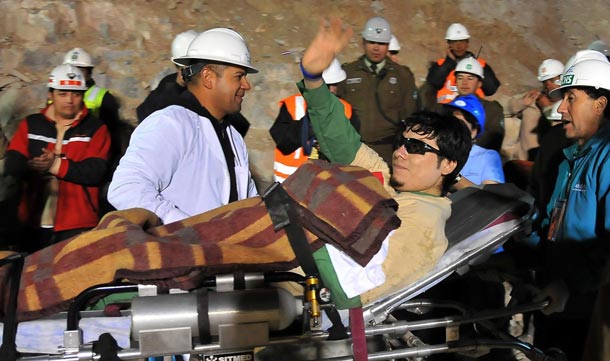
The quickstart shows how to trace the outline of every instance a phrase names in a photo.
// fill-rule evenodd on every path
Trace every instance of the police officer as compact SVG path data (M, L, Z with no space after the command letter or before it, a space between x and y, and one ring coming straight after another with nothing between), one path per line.
M362 41L364 54L356 60L343 66L347 74L347 80L339 85L337 95L352 105L360 120L360 131L363 142L371 147L383 158L386 163L391 164L393 139L399 130L401 121L417 110L417 102L418 94L413 75L410 69L393 61L387 56L392 34L390 25L386 19L379 17L373 17L367 21L362 34Z

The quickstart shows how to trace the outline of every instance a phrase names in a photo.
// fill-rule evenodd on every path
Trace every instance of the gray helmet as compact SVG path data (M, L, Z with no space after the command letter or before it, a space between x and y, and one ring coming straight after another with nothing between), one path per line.
M374 17L369 19L365 25L362 36L365 40L374 42L383 43L390 43L392 34L389 22L385 19L381 17Z

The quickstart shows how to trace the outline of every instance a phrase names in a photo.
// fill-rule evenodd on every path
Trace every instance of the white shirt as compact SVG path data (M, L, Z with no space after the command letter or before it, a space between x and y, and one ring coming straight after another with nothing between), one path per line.
M180 106L172 105L150 115L137 127L131 137L130 143L114 174L109 188L108 197L111 204L119 210L137 207L148 209L156 214L166 224L186 218L228 204L230 193L230 176L221 145L210 119L203 117L192 111ZM243 137L230 125L226 129L235 157L235 170L238 200L258 195L257 191L249 170L248 155Z

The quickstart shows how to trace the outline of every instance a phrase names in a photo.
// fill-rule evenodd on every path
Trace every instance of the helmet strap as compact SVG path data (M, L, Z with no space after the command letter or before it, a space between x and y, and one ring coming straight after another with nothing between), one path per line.
M199 63L192 64L181 68L181 74L186 84L187 83L191 80L191 78L202 71L206 64L207 63L201 62L197 62Z

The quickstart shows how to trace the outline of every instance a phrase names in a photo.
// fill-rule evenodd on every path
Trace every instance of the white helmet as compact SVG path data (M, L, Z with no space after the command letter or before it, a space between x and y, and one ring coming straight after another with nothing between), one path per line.
M484 79L483 70L482 66L476 58L472 57L468 57L463 59L458 62L455 69L455 73L461 72L468 73L476 75L482 79Z
M373 17L368 20L365 25L362 34L362 36L365 40L374 42L383 43L390 43L391 39L391 30L389 22L385 19L381 17Z
M470 38L469 32L465 26L459 23L452 23L448 28L446 32L445 39L454 41L461 40L465 40Z
M49 88L61 90L86 91L87 89L86 81L80 69L73 65L69 64L62 64L53 69L49 76L47 85Z
M84 49L80 48L74 48L66 53L64 57L64 64L70 64L79 67L94 67L91 57Z
M566 62L565 67L566 70L577 63L584 60L598 60L608 62L608 59L601 53L595 50L585 49L587 50L580 50Z
M335 58L327 69L323 71L322 75L323 79L326 84L335 84L340 82L346 79L346 73L337 59Z
M177 58L173 58L174 63L185 66L190 65L193 60L206 60L230 64L246 68L247 73L258 73L257 69L253 67L251 63L250 54L243 37L231 29L221 28L214 28L201 33L192 41L185 55Z
M542 82L560 75L564 72L564 65L560 61L553 59L545 59L541 64L538 69L538 80Z
M199 33L193 30L188 30L177 35L172 42L171 47L172 63L174 58L180 57L185 55L190 44L199 34ZM175 63L179 66L180 64Z
M558 112L558 109L562 101L560 100L556 102L555 102L552 107L549 114L548 113L547 119L553 121L559 121L562 119L562 115Z
M593 59L588 59L579 61L565 71L561 78L561 86L551 91L551 94L565 88L582 86L587 87L592 87L596 89L603 89L610 90L610 64L608 61L604 61Z
M610 56L610 52L608 48L608 46L604 41L600 40L595 40L589 45L587 49L597 51L601 53L606 56Z
M392 34L388 50L391 51L399 52L401 49L401 47L399 43L397 38L393 35Z

